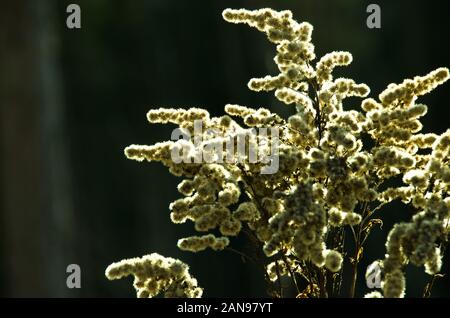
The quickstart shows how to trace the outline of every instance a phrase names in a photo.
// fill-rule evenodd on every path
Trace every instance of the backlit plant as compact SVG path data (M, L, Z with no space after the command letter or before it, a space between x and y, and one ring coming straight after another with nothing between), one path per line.
M184 196L170 204L170 218L175 223L193 222L197 235L180 239L177 244L181 250L197 252L210 248L217 251L229 249L242 255L264 269L270 297L283 297L282 280L290 280L297 297L328 297L346 295L341 289L344 258L351 261L350 297L354 297L359 263L363 253L363 245L375 225L381 225L381 208L398 198L414 212L409 221L395 224L388 234L385 258L374 262L368 269L368 276L378 269L381 282L380 291L370 292L367 297L404 297L406 286L404 270L408 264L422 266L433 279L439 274L448 233L450 172L450 129L443 134L423 133L420 118L427 113L427 106L416 102L418 98L449 79L448 68L439 68L426 75L389 85L376 99L368 98L370 87L347 78L332 78L335 66L347 66L353 61L350 52L331 52L316 60L311 37L313 28L308 22L296 23L290 11L226 9L222 17L230 23L244 23L265 33L270 42L275 43L277 53L274 60L280 70L278 75L251 79L247 86L254 91L273 91L278 100L292 108L293 115L286 119L264 108L255 109L237 105L226 105L224 117L212 117L204 109L151 109L146 118L152 123L170 123L178 125L177 135L190 137L150 145L131 145L124 150L127 158L139 161L161 161L173 175L184 177L177 189ZM195 279L190 276L187 265L179 261L154 254L141 258L126 260L110 265L105 273L110 280L134 274L138 297L150 297L162 293L167 297L199 297L202 293ZM242 233L246 236L257 252L249 255L230 247L230 239ZM344 105L345 99L351 96L361 97L360 110L349 110ZM345 233L351 235L355 244L350 253L344 247ZM396 177L404 182L391 188L385 185ZM264 133L255 134L256 129L269 129ZM432 283L424 291L429 296ZM263 170L269 166L276 169Z

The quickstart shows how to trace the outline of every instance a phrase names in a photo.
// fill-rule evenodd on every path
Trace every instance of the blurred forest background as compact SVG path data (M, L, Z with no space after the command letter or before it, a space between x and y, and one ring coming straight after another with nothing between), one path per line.
M424 74L440 66L450 67L449 40L449 1L273 0L145 0L72 0L19 0L2 2L0 9L0 295L10 297L134 297L131 279L109 282L104 276L105 267L112 262L153 252L181 259L191 265L191 271L205 289L205 296L266 296L261 273L228 251L193 254L179 251L176 246L177 239L193 233L193 224L175 225L170 223L168 204L179 196L176 190L177 180L160 164L139 163L125 159L122 151L129 143L148 144L169 139L173 127L148 124L144 115L149 109L162 106L203 107L215 115L221 114L226 103L268 107L287 115L286 109L270 94L250 92L246 86L251 77L275 74L274 47L257 30L241 25L231 25L222 20L221 11L227 7L291 9L298 21L310 21L314 26L313 40L318 57L332 50L347 50L353 53L354 61L350 67L337 70L338 74L369 84L375 97L389 83ZM374 231L365 250L357 288L358 297L368 292L363 276L367 265L385 254L384 241L394 221L409 219L408 211L399 204L383 210L384 227ZM450 127L449 114L450 87L448 83L420 100L430 106L423 131L441 133ZM429 277L420 269L409 266L407 296L420 297ZM68 30L66 24L68 3L80 4L82 16L82 30ZM82 289L67 289L66 284L66 266L73 263L81 266ZM366 7L371 1L381 6L382 29L368 29ZM433 296L450 296L450 277L436 280ZM348 108L358 108L359 100L350 98ZM450 258L446 257L444 272L450 273ZM233 244L242 244L239 238Z

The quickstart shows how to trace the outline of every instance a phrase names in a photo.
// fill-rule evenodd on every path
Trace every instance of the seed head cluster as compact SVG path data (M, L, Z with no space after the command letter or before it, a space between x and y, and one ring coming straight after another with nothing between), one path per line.
M195 253L207 249L218 251L228 248L236 236L245 235L264 258L268 280L273 282L285 277L293 278L295 283L303 278L308 284L303 294L316 295L326 275L338 276L349 256L342 251L343 237L336 234L344 232L355 234L355 239L368 234L376 222L372 215L384 205L398 199L415 211L409 220L394 225L387 238L385 258L377 261L382 271L381 290L366 294L368 298L403 297L406 289L405 268L408 264L423 267L430 276L440 272L443 251L438 244L447 235L450 215L450 129L441 134L423 133L421 119L428 111L428 106L416 102L417 98L431 91L449 79L449 69L441 68L398 84L390 84L376 99L367 97L370 92L368 85L346 78L334 78L334 68L351 65L353 58L350 52L337 51L326 54L317 61L312 38L313 26L307 22L297 23L289 10L278 12L267 8L257 10L225 9L222 17L228 22L248 25L264 33L276 47L275 61L279 73L251 79L247 86L254 91L273 92L277 103L284 104L292 110L287 119L264 107L254 108L232 104L225 105L226 116L213 117L205 109L159 108L150 110L146 116L150 123L175 124L180 132L192 136L191 140L173 140L150 145L131 145L124 150L127 158L139 161L160 161L176 176L183 177L177 188L182 196L170 204L170 218L175 223L191 222L198 234L178 240L178 248ZM185 264L153 254L141 259L127 260L110 265L107 270L107 278L114 279L133 274L138 295L144 297L153 296L163 291L166 296L200 297L201 290L189 275ZM279 168L273 173L261 175L261 167L268 162L250 160L255 155L272 153L275 149L279 160ZM277 129L277 136L270 134L250 135L250 130L264 127ZM349 109L345 104L347 97L364 98L355 109ZM246 147L254 151L236 151L242 138ZM173 160L173 153L182 150L183 161ZM403 181L401 185L386 187L393 178ZM194 122L201 122L203 129L198 133ZM276 137L278 147L271 146Z

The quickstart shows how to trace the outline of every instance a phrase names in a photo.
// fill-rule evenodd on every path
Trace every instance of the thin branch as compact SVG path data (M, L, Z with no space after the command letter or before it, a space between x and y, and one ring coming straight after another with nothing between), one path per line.
M275 261L275 266L277 277L278 284L279 290L279 297L282 298L283 298L283 289L281 281L281 276L279 268L278 260Z
M243 259L247 259L252 262L255 263L257 262L255 260L244 253L240 251L228 246L224 249L227 250L237 254L243 258Z
M295 273L293 272L285 255L286 255L283 251L282 258L290 274L292 280L297 292L297 295L301 293L300 292L297 281L295 275Z

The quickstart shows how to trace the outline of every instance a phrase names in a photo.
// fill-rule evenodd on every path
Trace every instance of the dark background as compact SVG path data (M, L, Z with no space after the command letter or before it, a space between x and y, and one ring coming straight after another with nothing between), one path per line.
M191 265L191 271L205 289L205 296L266 296L259 272L230 252L205 252L194 254L179 251L176 246L177 239L193 233L193 224L175 225L170 223L168 204L179 196L175 188L179 180L157 163L139 163L125 159L122 151L129 143L148 144L169 139L172 127L148 125L144 114L150 109L162 106L203 107L215 115L222 114L225 103L234 103L257 107L264 106L286 114L286 110L271 94L250 92L245 86L250 78L276 73L273 61L274 47L256 30L243 25L231 25L222 20L221 13L225 7L292 9L297 20L311 22L314 26L313 40L318 58L331 50L347 50L353 53L354 63L348 68L337 70L337 74L370 85L373 98L389 83L424 74L440 66L450 66L449 39L449 1L371 1L382 6L382 28L370 30L366 26L368 1L352 0L241 1L195 0L123 0L33 1L1 1L0 12L0 296L103 297L134 297L131 280L108 282L104 276L105 267L112 262L153 252L181 259ZM449 125L449 83L419 100L430 105L424 131L442 133ZM363 276L365 266L385 254L384 240L394 221L410 219L409 212L400 205L382 211L386 221L382 230L376 230L368 241L360 272ZM408 268L407 296L419 297L428 278L421 269ZM66 26L66 6L70 3L80 4L82 14L82 30L69 30ZM73 263L80 264L82 272L82 289L66 288L66 266ZM436 281L433 296L449 297L450 278ZM360 297L368 291L361 275L356 293ZM358 107L359 99L348 99L347 108ZM448 263L443 272L449 272Z

